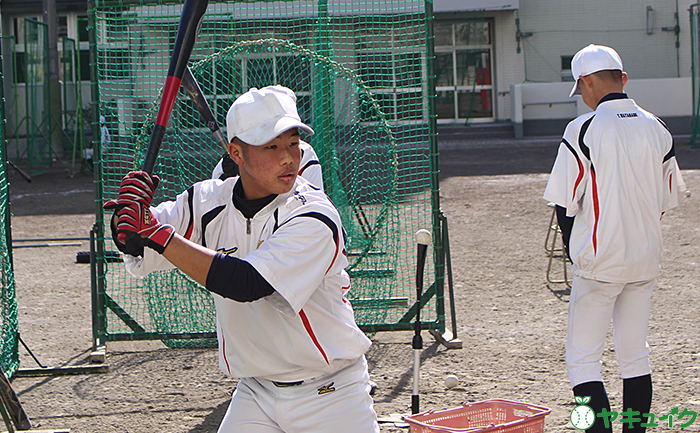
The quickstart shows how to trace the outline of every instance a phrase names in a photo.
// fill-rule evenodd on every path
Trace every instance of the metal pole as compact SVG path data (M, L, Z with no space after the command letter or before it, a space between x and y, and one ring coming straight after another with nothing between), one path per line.
M93 232L95 239L94 247L95 251L94 258L94 266L96 278L96 305L93 305L97 319L97 336L99 345L105 344L103 339L107 333L105 315L106 317L106 302L104 296L106 292L105 279L104 253L105 249L104 232L104 218L102 206L104 202L103 191L104 187L103 178L103 167L100 130L99 123L99 110L100 98L98 82L97 54L96 7L95 1L88 1L88 22L89 36L92 109L93 153L95 188L95 213L96 217Z
M439 165L439 152L437 138L437 117L436 112L434 62L435 58L433 20L433 1L425 1L427 84L429 138L430 142L430 180L431 190L432 224L434 247L433 251L435 274L435 290L437 313L437 322L440 333L444 333L445 329L444 282L444 249L441 231L440 210Z
M62 119L61 94L61 87L59 81L59 62L57 45L58 41L57 27L56 0L42 0L44 22L47 24L48 38L48 64L49 68L48 75L49 80L47 92L49 95L47 119L49 132L51 139L50 148L59 155L63 150L62 141L63 139L62 126L59 119Z

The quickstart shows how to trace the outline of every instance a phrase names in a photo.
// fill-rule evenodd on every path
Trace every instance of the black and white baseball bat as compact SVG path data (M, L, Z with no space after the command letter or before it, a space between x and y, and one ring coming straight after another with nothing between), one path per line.
M226 151L228 151L228 143L226 138L221 131L214 114L209 105L199 85L193 75L189 67L186 67L181 84L184 92L190 99L206 125L211 131L214 136L216 142Z
M142 168L147 173L152 174L156 160L182 79L194 46L195 40L205 12L208 5L208 0L185 0L177 33L175 43L158 113Z
M431 242L431 233L424 229L421 229L416 232L415 239L417 243L416 291L417 295L416 306L416 311L414 331L415 331L412 343L414 354L413 381L412 408L412 413L416 415L419 411L419 382L420 360L420 352L423 347L423 343L421 333L421 322L420 317L424 267L427 253L427 249Z
M2 369L0 369L0 395L3 405L17 430L27 430L31 428L31 423L20 402L7 377Z

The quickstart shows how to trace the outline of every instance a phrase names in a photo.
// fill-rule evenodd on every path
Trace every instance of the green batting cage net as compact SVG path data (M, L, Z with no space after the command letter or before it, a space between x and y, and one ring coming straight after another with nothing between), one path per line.
M692 121L693 130L692 135L689 141L692 146L700 146L700 2L690 6L689 10L690 16L691 61L693 106Z
M250 88L281 84L296 91L301 118L317 132L313 137L301 137L312 145L322 165L324 188L338 208L348 235L349 272L353 285L348 297L355 307L357 323L367 332L411 329L416 310L416 231L425 227L433 233L433 259L427 263L421 320L426 328L444 331L444 234L439 206L437 154L432 95L432 3L421 1L322 1L210 2L202 24L189 65L219 123L225 128L225 114L236 97ZM181 2L98 1L90 12L94 62L93 95L97 117L117 119L115 129L95 124L96 173L98 180L98 203L115 198L122 177L130 170L140 168L156 117L182 9ZM107 215L97 208L95 329L99 340L159 338L172 346L208 345L215 334L215 312L209 293L178 271L156 272L143 279L132 278L114 258ZM207 179L224 152L181 89L172 114L154 172L162 179L154 201L170 200L196 182Z
M1 319L0 341L2 348L0 354L0 366L7 376L13 375L19 366L18 337L18 327L17 306L15 294L15 282L13 270L9 185L7 173L7 147L5 137L5 114L3 85L0 85L0 139L0 248L0 299ZM0 79L3 79L2 71L0 67Z

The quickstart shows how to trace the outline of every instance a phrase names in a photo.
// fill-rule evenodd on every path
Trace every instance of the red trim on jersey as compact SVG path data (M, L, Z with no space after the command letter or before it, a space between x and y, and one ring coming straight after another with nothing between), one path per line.
M312 161L308 161L307 164L299 169L298 174L300 176L302 176L304 171L313 165L320 165L319 161L313 160Z
M193 230L193 224L190 224L187 231L184 236L187 240L190 240Z
M594 223L593 236L592 240L594 249L594 254L597 253L597 230L599 219L599 203L597 186L595 174L595 170L591 169L592 183L593 206L594 208Z
M576 180L573 192L572 200L575 200L576 196L576 192L577 188L581 181L583 177L583 167L582 163L578 157L577 160L579 168L579 174Z
M321 353L327 363L329 363L328 359L323 349L319 343L310 325L310 323L303 309L299 313L302 320L304 326L309 335L316 346Z
M673 174L671 173L669 177L669 190L671 193L673 189L672 186L672 180Z
M222 330L221 334L222 338L221 337L222 343L222 347L221 352L229 375L231 375L231 372L229 363L226 357L226 350L225 335Z

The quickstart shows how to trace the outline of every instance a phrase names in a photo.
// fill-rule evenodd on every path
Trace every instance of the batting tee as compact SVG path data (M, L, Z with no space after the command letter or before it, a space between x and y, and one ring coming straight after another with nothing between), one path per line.
M348 237L349 274L353 285L348 297L354 307L358 324L367 332L412 329L415 312L415 232L424 227L433 233L432 261L427 264L421 324L439 337L446 330L444 284L447 232L439 204L438 157L433 100L432 2L422 1L315 1L210 2L189 64L219 122L224 128L226 112L235 98L252 87L280 84L295 90L301 117L317 134L301 137L314 147L323 169L324 188L339 209ZM158 109L182 8L181 2L158 1L100 0L89 12L91 38L94 120L102 116L117 119L118 129L109 131L109 140L95 140L96 205L93 326L96 347L104 342L131 339L161 339L173 347L215 344L215 312L210 293L178 271L156 272L142 280L131 277L120 263L112 262L114 248L109 227L110 214L103 213L100 203L116 197L121 178L130 170L140 168ZM154 172L162 179L153 202L173 199L192 184L211 177L212 170L223 153L182 90L175 104ZM94 124L94 137L100 137L100 125Z

